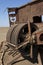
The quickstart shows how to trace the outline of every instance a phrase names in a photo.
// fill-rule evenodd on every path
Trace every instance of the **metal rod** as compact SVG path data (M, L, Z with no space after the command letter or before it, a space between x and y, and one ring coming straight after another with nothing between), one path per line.
M28 32L31 39L31 32L30 21L28 21ZM30 56L32 59L32 46L31 44L30 52Z

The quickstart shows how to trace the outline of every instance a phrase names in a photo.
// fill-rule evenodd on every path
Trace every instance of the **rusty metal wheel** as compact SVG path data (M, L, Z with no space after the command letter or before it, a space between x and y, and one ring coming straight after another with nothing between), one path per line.
M28 24L27 23L22 23L17 25L15 29L15 27L13 28L12 34L10 34L11 36L10 36L10 43L16 45L17 47L20 46L22 43L25 42L26 36L28 34ZM30 46L32 45L30 43L26 45L21 47L21 48L18 49L23 57L25 58L25 57L28 57L30 52ZM35 26L35 24L31 24L31 33L32 33L37 30L38 28L36 28L37 26ZM32 31L32 29L34 30ZM35 27L35 28L34 27ZM34 29L33 29L34 28ZM8 38L8 37L7 38ZM8 41L8 40L7 40Z
M13 44L18 46L21 45L25 41L27 33L28 34L28 24L25 23L18 24L18 26L13 30L13 32L12 32L12 36L11 36L11 44ZM29 54L31 52L29 51L30 50L30 44L27 45L25 45L23 47L18 50L21 52L21 54L26 55L26 54ZM21 51L21 50L23 50ZM23 51L24 51L24 52ZM24 53L24 54L23 53Z
M28 32L28 24L27 23L21 23L21 24L16 25L16 29L15 26L11 29L11 31L8 31L8 33L7 33L8 35L7 35L7 40L9 42L10 41L11 44L17 45L17 46L20 45L22 42L24 42L25 39ZM30 48L30 45L29 45L29 48L27 47L27 45L23 46L22 49L25 49L25 53L26 53L26 50L28 54L29 51L27 51ZM26 46L27 50L25 49ZM12 30L14 30L12 31ZM9 33L10 32L10 33ZM9 34L8 33L9 33ZM9 34L10 34L10 35ZM9 40L10 39L10 40ZM21 52L21 51L20 52Z
M9 30L7 34L6 40L8 41L6 42L9 42L13 44L18 44L22 42L24 42L24 40L26 36L26 35L28 32L28 24L24 23L20 23L22 24L16 24L12 26ZM36 25L35 24L31 24L31 33L32 33L38 29Z

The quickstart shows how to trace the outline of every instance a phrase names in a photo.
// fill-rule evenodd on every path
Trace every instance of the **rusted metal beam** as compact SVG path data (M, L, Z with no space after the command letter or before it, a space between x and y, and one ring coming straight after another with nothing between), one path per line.
M15 48L17 49L15 50L17 50L23 46L29 43L29 40L26 41L22 43L20 43L22 44L18 46L13 44L9 43L8 44Z

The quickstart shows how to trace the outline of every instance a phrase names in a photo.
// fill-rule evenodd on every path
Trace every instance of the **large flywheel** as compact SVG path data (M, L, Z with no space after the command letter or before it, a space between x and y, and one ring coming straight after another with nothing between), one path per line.
M15 53L15 51L19 53L20 52L22 56L27 59L26 57L29 57L29 54L30 54L30 46L32 45L28 41L27 44L24 44L28 39L29 35L28 35L29 34L28 25L27 23L16 24L14 25L15 26L10 28L10 31L8 31L8 33L7 33L7 38L6 39L7 42L9 42L11 44L15 45L15 48L13 48L11 46L9 48L11 50L9 54L9 50L6 50L5 53L3 54L4 56L3 56L3 65L5 65L6 62L6 65L8 65L7 60L9 61L9 58L11 60L11 58L14 59L14 57L13 56L15 56L16 53ZM34 28L34 30L33 31L31 30L31 33L33 33L34 31L36 31L36 27L34 28L35 25L33 24L31 25L31 28ZM22 45L21 48L20 45ZM18 49L15 49L15 48L18 48ZM37 28L38 29L38 28ZM24 44L24 45L23 45ZM9 46L9 45L8 45ZM20 47L20 48L19 47ZM19 56L20 57L20 56ZM8 57L8 58L7 58ZM13 58L12 57L13 57ZM7 59L6 58L7 58ZM4 60L5 60L5 61Z

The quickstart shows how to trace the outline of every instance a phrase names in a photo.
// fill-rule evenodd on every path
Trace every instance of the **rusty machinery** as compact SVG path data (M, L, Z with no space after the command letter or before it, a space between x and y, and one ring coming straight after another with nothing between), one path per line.
M18 59L17 58L19 58L22 54L23 58L25 58L26 59L30 57L33 58L33 52L35 52L31 49L34 48L31 46L36 45L43 45L43 27L39 29L34 23L30 23L30 21L26 22L28 23L20 23L22 24L18 23L20 24L14 24L13 27L12 25L8 31L6 39L6 44L7 42L6 48L3 54L2 60L2 64L5 65L13 65L15 61L16 60ZM19 54L19 57L18 57L15 56L17 55ZM15 60L14 58L15 58L16 58ZM11 60L12 58L12 62ZM36 48L36 50L37 50L37 49Z

